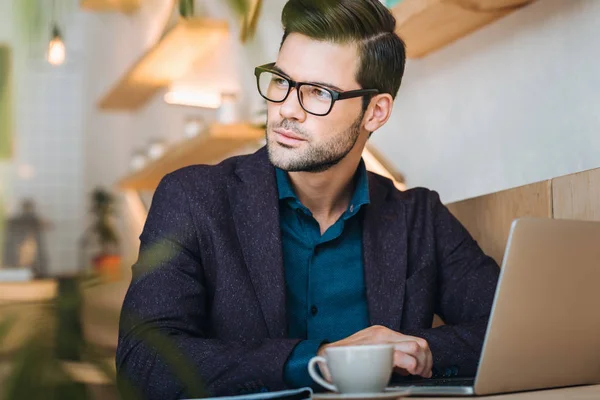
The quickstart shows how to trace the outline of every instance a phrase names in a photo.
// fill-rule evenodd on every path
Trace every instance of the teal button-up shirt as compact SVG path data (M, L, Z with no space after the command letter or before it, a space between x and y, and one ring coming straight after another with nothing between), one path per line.
M347 210L322 236L319 225L308 208L301 204L294 191L287 172L276 168L276 174L280 203L280 218L286 286L287 317L289 337L304 339L295 348L286 364L284 378L291 387L315 386L307 371L307 363L316 353L322 343L341 340L367 327L369 322L364 279L364 265L362 247L362 220L359 216L360 208L369 203L368 179L365 163L361 161L355 177L355 189Z

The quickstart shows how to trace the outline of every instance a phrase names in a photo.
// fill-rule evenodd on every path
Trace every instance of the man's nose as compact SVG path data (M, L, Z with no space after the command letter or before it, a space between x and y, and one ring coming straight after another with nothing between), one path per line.
M303 121L306 117L306 113L300 104L298 96L297 88L292 88L289 93L285 101L281 103L280 110L280 115L285 119L294 119L299 121Z

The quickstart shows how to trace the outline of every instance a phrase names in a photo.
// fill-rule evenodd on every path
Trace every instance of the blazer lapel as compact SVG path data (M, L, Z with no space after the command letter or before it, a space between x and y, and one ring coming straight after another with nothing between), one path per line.
M369 173L369 187L371 203L367 206L363 226L363 238L364 268L367 300L370 320L371 325L382 325L399 332L401 322L405 291L405 281L407 270L407 237L404 207L401 202L394 202L387 198L391 187L383 184L373 175Z
M285 286L281 234L279 220L279 205L274 167L270 164L265 147L256 153L244 159L236 169L236 173L240 179L230 185L228 189L233 212L234 222L244 258L262 311L269 334L273 338L285 338L287 332Z

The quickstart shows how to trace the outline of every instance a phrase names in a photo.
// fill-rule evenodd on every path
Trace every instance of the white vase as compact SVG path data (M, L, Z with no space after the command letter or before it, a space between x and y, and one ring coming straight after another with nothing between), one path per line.
M151 160L155 160L163 156L164 153L166 148L165 144L160 141L156 140L151 142L148 148L148 156Z
M235 94L224 93L222 96L221 106L219 108L217 114L217 119L220 124L232 124L238 122L239 118L237 106L237 99Z
M147 163L147 159L146 155L143 151L139 150L133 153L130 163L130 167L132 171L137 171L145 167Z

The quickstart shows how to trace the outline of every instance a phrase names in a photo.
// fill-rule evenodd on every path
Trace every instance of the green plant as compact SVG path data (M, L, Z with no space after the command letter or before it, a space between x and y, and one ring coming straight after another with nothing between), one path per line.
M56 298L35 304L36 330L30 337L25 338L9 358L11 370L7 378L0 382L0 400L26 399L31 400L87 400L93 398L79 378L72 373L72 367L79 368L84 362L87 368L91 366L104 377L107 384L116 386L117 380L113 362L105 350L86 340L83 333L81 317L83 301L82 292L94 286L102 285L102 281L93 276L75 276L67 278L59 278ZM187 358L176 345L171 337L154 329L142 329L138 335L140 340L153 349L173 371L192 397L206 397L204 386L195 370L193 362ZM0 340L0 346L22 316L27 313L31 313L31 303L12 304L2 303L0 309ZM146 257L153 260L152 264L160 265L166 259L173 256L172 246L159 242L152 247ZM87 306L86 310L106 321L114 321L120 310L110 309L100 303ZM121 400L140 400L139 392L122 379L119 386L121 390L120 395ZM123 318L125 330L142 322L134 315L125 314Z
M80 1L66 0L24 0L12 0L18 28L18 36L27 43L36 44L42 40L49 40L50 26L63 14L74 11L74 7ZM262 6L263 0L226 0L228 6L241 22L241 30L240 40L244 42L253 37L256 31ZM173 7L178 7L179 14L184 17L194 16L194 0L173 0Z
M90 282L85 278L72 277L58 280L58 294L54 299L35 303L36 330L26 337L10 357L10 372L0 386L0 399L52 399L83 400L89 398L85 385L70 373L69 364L85 362L96 367L110 381L114 382L114 375L98 351L90 344L85 342L80 319L81 297L81 287ZM6 317L0 323L0 345L13 328L18 318L32 312L30 303L3 305L0 309Z
M11 76L11 52L9 47L5 46L0 46L0 160L12 157L12 133L13 126L12 122L13 98Z
M94 220L92 224L91 231L97 238L100 245L102 254L108 254L117 252L119 242L115 227L112 221L115 211L115 200L113 195L105 189L97 188L92 192L92 205L91 210Z
M15 20L17 29L17 37L21 39L23 43L37 45L41 41L50 40L51 26L65 14L75 11L75 7L79 5L79 0L12 0Z

